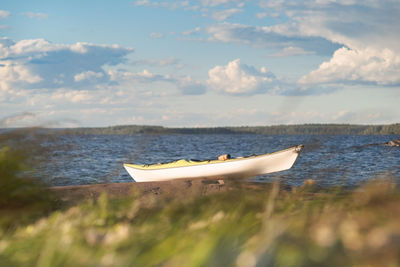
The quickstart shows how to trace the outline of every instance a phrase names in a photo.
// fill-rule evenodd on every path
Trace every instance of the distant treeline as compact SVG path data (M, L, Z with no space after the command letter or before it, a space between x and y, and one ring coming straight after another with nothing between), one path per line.
M400 134L400 123L396 124L386 125L362 125L340 124L314 124L292 125L260 126L226 127L185 128L171 128L159 126L128 125L124 126L115 126L96 128L77 128L59 129L55 131L63 134L92 135L120 135L143 134L241 134L245 133L250 134L277 135L393 135Z

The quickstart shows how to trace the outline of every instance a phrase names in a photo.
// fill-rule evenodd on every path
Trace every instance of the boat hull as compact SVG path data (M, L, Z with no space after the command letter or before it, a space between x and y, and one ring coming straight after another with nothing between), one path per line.
M281 171L287 170L291 168L296 160L303 147L302 145L293 147L272 153L249 157L232 159L224 161L209 161L189 163L183 166L169 167L157 167L156 165L149 166L129 164L124 164L124 166L127 171L136 182L140 182L163 181L177 179L212 178L216 178L220 179L227 178L243 178Z

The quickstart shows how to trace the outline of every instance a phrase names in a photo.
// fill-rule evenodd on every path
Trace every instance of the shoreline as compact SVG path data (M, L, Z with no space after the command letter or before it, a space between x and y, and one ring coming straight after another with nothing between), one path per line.
M136 182L116 183L94 184L79 185L59 186L49 187L50 192L54 193L60 200L71 202L78 202L83 199L96 199L104 193L106 193L108 197L115 198L121 198L128 197L139 194L142 195L146 194L161 195L165 195L173 197L179 194L179 196L196 195L204 195L232 190L234 188L240 187L250 189L260 190L272 187L272 183L262 183L243 181L229 181L223 180L222 184L216 180L208 180L197 179L193 180L174 180L158 182Z

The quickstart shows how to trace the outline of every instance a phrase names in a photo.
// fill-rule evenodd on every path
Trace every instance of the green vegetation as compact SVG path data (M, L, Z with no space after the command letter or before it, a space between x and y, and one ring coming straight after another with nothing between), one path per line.
M121 198L113 198L104 194L97 198L62 200L50 194L46 186L35 179L30 167L46 158L45 140L50 136L28 132L0 135L0 266L286 266L400 266L400 189L393 181L379 179L354 190L339 188L319 188L310 180L302 187L280 190L278 183L250 186L246 183L227 181L222 190L209 194L185 194L185 188L166 193L161 190L134 191L132 195Z
M122 199L109 198L104 194L95 201L87 200L61 209L39 219L35 222L19 226L12 230L0 231L0 266L7 266L283 266L399 266L400 247L398 243L400 235L400 191L391 181L377 181L352 192L341 190L317 190L311 185L287 191L279 190L277 184L253 188L231 185L231 190L203 196L182 197L178 192L175 196L137 192L134 196Z
M170 128L159 126L143 126L137 125L115 126L99 128L77 128L58 130L58 132L65 134L119 134L123 135L136 134L240 134L244 133L251 134L278 135L385 135L400 134L400 124L382 125L361 125L339 124L306 124L302 125L290 125L239 127L225 127L203 128Z
M53 207L53 200L51 195L46 189L45 185L36 178L35 173L32 166L41 162L46 156L46 150L40 145L47 136L38 129L21 129L21 130L4 133L0 136L0 227L11 227L24 222L35 219L50 211Z

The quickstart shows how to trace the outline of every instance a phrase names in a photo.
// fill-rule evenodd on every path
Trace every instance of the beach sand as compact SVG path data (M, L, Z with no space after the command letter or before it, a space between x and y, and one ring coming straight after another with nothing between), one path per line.
M102 193L106 193L110 197L128 197L138 193L143 195L144 194L165 195L173 197L178 194L180 196L191 195L204 195L227 191L236 188L244 188L261 189L269 188L272 184L251 182L244 180L223 181L194 179L196 180L174 180L162 182L148 182L134 183L136 182L122 183L96 184L83 185L61 186L51 187L50 189L60 200L67 201L78 202L84 199L97 199Z

